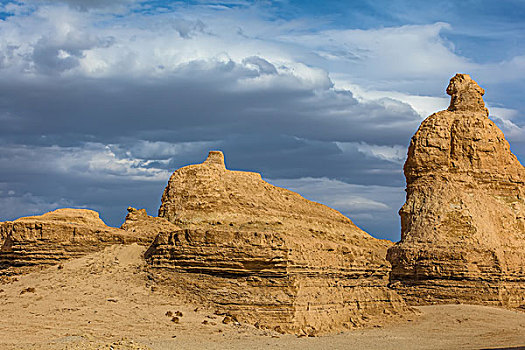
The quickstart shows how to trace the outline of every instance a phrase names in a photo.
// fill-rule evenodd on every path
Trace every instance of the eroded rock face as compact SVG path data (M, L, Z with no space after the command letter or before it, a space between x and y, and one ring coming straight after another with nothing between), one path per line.
M427 118L412 138L404 168L407 184L406 202L400 211L402 228L401 241L388 250L388 258L393 268L391 275L392 285L412 302L448 302L487 303L496 305L517 306L525 304L525 169L513 154L501 130L490 120L482 98L485 91L467 75L459 74L451 79L447 92L451 97L450 107Z
M402 298L387 288L389 265L385 258L390 242L376 239L361 230L340 213L323 205L309 201L295 193L269 184L256 173L226 170L222 152L210 152L208 159L202 164L187 166L176 171L171 177L163 195L159 215L180 227L180 230L159 234L145 256L157 274L157 279L178 294L214 307L243 321L288 332L315 334L370 324L382 323L390 315L404 313L407 309Z
M135 242L147 244L150 240L122 230L106 226L96 211L81 209L69 209L65 208L53 211L40 216L24 217L11 222L0 222L0 275L8 275L29 272L33 268L46 265L56 264L63 260L80 256L90 252L97 251L110 244L125 244Z
M157 235L162 232L172 232L180 229L179 227L173 224L164 218L149 216L145 209L136 209L132 207L127 208L128 213L123 224L122 224L120 228L127 231L136 233L145 239L149 239L151 243Z

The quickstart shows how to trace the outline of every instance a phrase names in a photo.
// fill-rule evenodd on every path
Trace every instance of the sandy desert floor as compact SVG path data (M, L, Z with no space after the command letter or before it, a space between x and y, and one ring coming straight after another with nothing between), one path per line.
M110 247L103 251L31 274L19 277L17 281L0 285L0 349L233 349L382 349L525 349L525 313L490 307L464 305L418 306L419 313L405 321L378 328L356 330L334 335L310 338L285 335L257 329L250 325L222 324L223 317L196 305L190 305L159 292L148 278L148 274L144 271L141 256L145 248L137 245ZM178 323L171 321L180 312Z

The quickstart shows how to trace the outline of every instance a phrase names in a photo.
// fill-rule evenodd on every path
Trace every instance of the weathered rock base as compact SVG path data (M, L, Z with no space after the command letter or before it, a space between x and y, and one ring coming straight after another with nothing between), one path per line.
M391 274L391 282L389 286L401 294L409 305L418 305L442 303L457 303L478 304L516 308L525 308L525 280L523 271L502 272L497 261L498 254L485 250L474 249L470 250L446 247L435 247L431 249L424 247L403 248L393 247L388 252L389 259L397 261Z
M351 247L315 239L309 242L296 244L281 234L276 234L223 230L205 231L183 230L169 234L160 234L146 253L146 258L152 267L150 271L164 288L191 301L214 308L220 313L228 314L241 322L249 323L262 328L269 328L285 333L313 335L333 332L352 328L384 324L390 319L406 315L409 309L399 295L386 287L388 266L366 265L351 259Z

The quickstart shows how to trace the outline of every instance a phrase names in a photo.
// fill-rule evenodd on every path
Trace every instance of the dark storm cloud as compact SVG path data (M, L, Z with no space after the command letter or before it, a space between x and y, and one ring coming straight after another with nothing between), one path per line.
M352 144L343 151L335 142L301 139L284 135L267 135L261 134L254 137L249 135L237 136L231 136L221 143L221 147L226 153L227 157L226 161L228 166L235 169L256 171L262 173L265 178L273 178L290 179L304 177L326 177L350 183L371 185L369 184L388 183L392 185L402 186L404 181L401 171L401 165L368 156L358 150L358 144Z
M254 80L265 74L231 62L217 64L206 70L197 63L184 67L167 77L152 79L146 81L122 78L101 79L79 78L69 79L11 80L0 83L0 93L3 97L0 103L0 114L12 116L12 122L0 131L0 135L7 139L24 139L26 143L45 144L49 141L64 146L85 142L118 143L120 138L128 137L145 140L173 142L219 140L231 134L280 134L320 141L360 141L384 145L404 144L419 122L419 116L407 105L396 101L360 103L347 91L338 91L330 88L328 83L317 91L303 86L300 80L292 76L276 76L271 88L250 87L246 88L239 85L245 78Z
M140 169L139 164L126 161L120 163L105 146L98 144L89 144L82 147L61 148L56 146L48 147L37 147L10 145L0 147L0 203L2 219L11 219L32 214L39 214L45 211L66 206L71 207L90 208L101 212L101 216L109 223L116 226L120 225L125 215L125 208L129 205L143 207L156 214L163 188L167 181L167 172L155 177L159 173Z
M59 74L72 69L79 65L79 60L84 57L84 51L90 49L101 47L106 48L112 45L114 41L113 37L100 38L96 38L85 35L68 35L60 40L44 36L37 41L33 48L32 55L28 57L28 61L32 63L37 72L43 74Z
M11 80L0 84L0 115L8 116L10 121L0 130L0 136L8 145L2 149L0 182L8 184L0 201L17 208L3 214L3 219L10 219L23 210L24 203L46 203L42 208L67 205L97 209L110 224L119 225L123 218L123 211L128 204L143 207L155 214L163 188L171 171L185 165L202 161L209 149L221 149L225 151L229 168L257 171L267 178L327 177L360 184L386 182L402 185L403 180L397 164L371 157L359 151L356 142L367 142L388 145L406 143L419 119L409 106L395 101L360 103L347 91L334 91L328 78L314 89L293 75L279 75L266 60L249 57L243 65L229 61L211 65L195 61L164 77L142 81L119 77L99 79L61 77ZM270 88L258 85L257 78L274 75ZM342 150L335 142L347 142L350 146ZM6 196L7 191L13 191L14 195Z

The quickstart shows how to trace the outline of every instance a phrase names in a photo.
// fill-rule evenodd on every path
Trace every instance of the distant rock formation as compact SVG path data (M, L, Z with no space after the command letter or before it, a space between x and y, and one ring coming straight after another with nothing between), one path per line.
M385 322L386 318L403 313L408 309L401 297L387 287L390 266L385 258L390 242L373 238L340 213L323 205L306 200L298 194L265 182L258 173L226 170L222 152L212 151L204 163L181 168L172 175L163 194L159 215L182 228L176 231L160 233L146 253L146 258L158 280L178 294L214 307L242 321L284 332L315 334Z
M136 242L146 244L152 240L122 230L106 226L96 211L81 209L60 209L38 216L24 217L11 222L0 222L0 275L11 275L30 271L34 268L47 265L56 264L63 260L76 257L99 250L103 247L111 244Z
M525 169L513 154L501 130L490 120L482 98L484 90L466 74L458 74L450 80L447 92L452 98L448 110L436 113L425 119L411 141L404 169L407 183L406 202L400 210L402 230L401 241L388 250L388 260L392 263L391 286L397 289L411 302L449 302L484 303L508 306L525 305Z
M162 232L171 232L181 229L164 218L149 216L145 209L136 209L132 207L127 208L128 213L123 224L119 227L125 231L129 231L138 234L145 239L150 239L151 243L157 235Z

